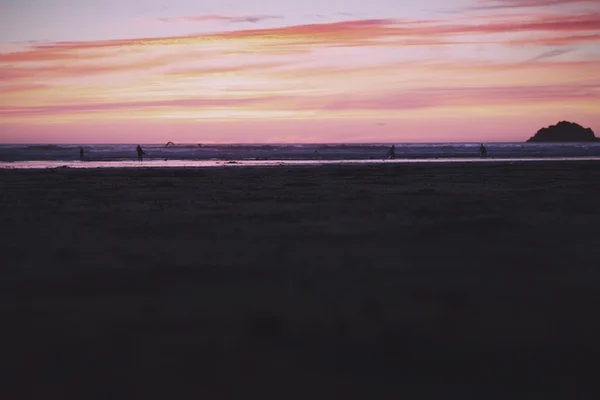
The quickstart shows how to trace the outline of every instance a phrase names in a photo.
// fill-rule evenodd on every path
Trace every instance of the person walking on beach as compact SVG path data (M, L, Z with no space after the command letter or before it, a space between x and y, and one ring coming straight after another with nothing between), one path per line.
M80 148L79 155L80 161L83 161L84 159L84 149L82 148Z
M480 156L482 157L486 157L487 155L487 150L484 144L481 144L480 147Z
M139 144L136 149L138 158L138 161L143 161L143 155L146 153L144 153L142 148Z
M388 158L391 159L395 159L396 156L395 151L395 145L392 145L388 152Z

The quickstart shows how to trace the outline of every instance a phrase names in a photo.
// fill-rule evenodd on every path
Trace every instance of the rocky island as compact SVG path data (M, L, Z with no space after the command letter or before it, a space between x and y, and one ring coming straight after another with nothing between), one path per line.
M527 140L528 143L534 142L538 143L551 142L592 142L600 140L600 139L595 137L594 133L591 128L584 128L580 125L576 123L566 121L562 121L554 125L540 129L534 136Z

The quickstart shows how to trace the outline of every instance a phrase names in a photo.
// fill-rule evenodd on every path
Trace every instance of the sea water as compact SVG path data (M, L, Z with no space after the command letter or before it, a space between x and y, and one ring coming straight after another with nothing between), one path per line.
M490 161L513 160L519 161L550 160L600 160L600 142L596 143L486 143L488 157L479 159L479 143L419 143L395 144L396 160L386 160L386 155L392 143L340 144L222 144L207 145L189 144L178 144L166 146L162 144L142 144L145 153L143 163L137 162L136 144L56 145L21 145L17 144L0 145L0 167L25 168L51 168L60 166L81 167L102 167L171 166L175 167L229 165L262 165L332 163L460 161ZM79 159L79 149L84 148L85 154L83 163Z

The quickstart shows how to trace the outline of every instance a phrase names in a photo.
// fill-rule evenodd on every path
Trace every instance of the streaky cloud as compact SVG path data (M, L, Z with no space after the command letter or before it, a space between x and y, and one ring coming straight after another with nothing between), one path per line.
M597 0L479 0L476 5L467 8L471 10L490 10L522 8L532 8L541 7L558 6L580 4L585 4L596 5L598 4Z
M0 115L25 115L29 116L42 115L53 115L63 113L89 113L119 110L129 110L143 108L182 107L225 107L245 105L254 103L265 102L270 102L282 100L278 97L261 96L263 97L255 97L224 99L220 98L210 98L198 99L194 98L167 100L134 101L128 102L113 102L80 104L58 105L23 107L0 107Z
M215 14L208 14L206 15L190 16L156 18L155 22L166 23L194 23L217 22L219 21L235 23L257 23L263 21L275 19L282 19L285 17L278 15L255 15L235 16Z
M248 110L263 110L280 111L309 110L318 112L343 111L391 111L462 106L460 107L488 106L512 104L533 104L561 102L587 102L600 100L600 84L571 84L549 85L506 86L488 87L484 86L462 87L425 87L409 90L391 90L387 92L375 94L358 94L351 97L344 95L270 95L229 98L184 98L180 99L57 105L16 107L12 106L0 107L0 116L23 117L48 116L80 114L90 114L117 111L129 112L142 109L148 110L166 108L186 109L211 108L232 108L241 107Z
M528 60L527 62L531 62L544 60L560 56L574 51L576 49L574 48L560 48L558 49L550 50L542 53Z
M142 120L146 123L176 121L201 121L212 118L241 120L280 118L351 119L368 118L375 122L401 117L456 115L464 120L474 112L496 116L511 110L577 109L590 114L598 110L600 95L597 72L600 68L600 59L592 50L600 40L600 12L576 13L549 13L544 10L518 12L467 13L457 18L418 20L386 19L361 19L271 27L228 26L224 31L111 40L30 43L25 47L5 46L12 51L0 52L0 90L4 95L0 102L0 119L14 124L73 123L80 121ZM163 23L256 23L265 16L232 16L216 14L170 20Z
M272 28L235 30L202 34L148 38L111 40L80 42L75 41L38 44L33 44L28 51L0 53L0 62L8 62L58 60L71 60L84 57L78 52L97 49L116 49L134 46L181 46L191 44L219 43L219 41L244 40L255 40L257 45L264 44L264 50L268 51L271 44L283 44L286 48L308 46L386 46L382 39L401 39L396 45L410 44L427 45L446 42L457 43L461 36L486 35L509 33L545 33L553 37L555 43L560 43L562 35L573 32L568 42L573 43L579 38L587 42L596 40L600 25L600 12L597 13L552 15L531 15L526 18L504 19L473 23L414 21L406 21L391 19L370 19L314 24L296 25ZM90 54L89 57L104 58L107 54ZM535 40L526 37L522 40ZM540 41L552 39L540 38Z

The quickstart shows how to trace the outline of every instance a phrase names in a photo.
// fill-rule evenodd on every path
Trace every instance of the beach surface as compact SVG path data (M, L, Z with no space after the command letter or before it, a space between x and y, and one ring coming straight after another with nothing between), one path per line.
M0 351L7 398L164 399L310 398L427 399L449 398L506 399L594 398L600 342L600 161L452 163L262 167L77 169L65 168L38 170L0 169L0 226L2 339Z

